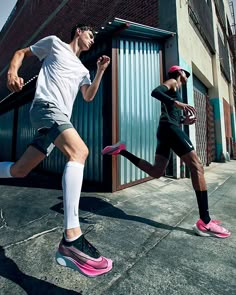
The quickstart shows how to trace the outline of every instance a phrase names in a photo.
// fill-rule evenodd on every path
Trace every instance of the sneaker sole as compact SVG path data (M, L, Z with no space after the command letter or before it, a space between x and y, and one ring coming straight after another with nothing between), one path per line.
M79 263L70 257L69 257L62 255L57 251L56 254L56 261L59 265L73 269L84 275L88 277L95 277L108 273L112 268L112 260L106 258L108 262L108 265L106 269L95 269L88 265Z
M225 236L222 236L215 233L209 232L204 232L200 231L196 225L195 226L194 224L193 229L197 235L204 237L211 237L222 238L226 238L230 236L231 234L230 232L229 235Z
M119 150L119 149L122 145L122 150L126 148L124 143L120 142L111 146L113 147L109 149L107 147L107 151L105 147L102 151L102 155L107 155L107 154L109 155L118 150Z

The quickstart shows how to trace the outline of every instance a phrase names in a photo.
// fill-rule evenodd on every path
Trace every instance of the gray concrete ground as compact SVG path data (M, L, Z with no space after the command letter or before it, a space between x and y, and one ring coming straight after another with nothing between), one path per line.
M106 275L95 278L88 278L73 270L59 266L55 261L54 254L62 235L63 214L62 207L62 190L0 184L0 295L43 294L70 294L137 295L154 294L160 295L188 294L215 295L236 295L236 161L231 161L224 164L214 163L205 170L210 195L209 200L211 217L223 220L224 225L232 231L232 236L227 239L205 238L194 235L192 226L198 218L197 204L189 179L174 180L166 178L151 181L114 193L82 193L80 212L82 229L86 230L89 225L94 225L94 229L86 236L104 255L113 259L114 267L112 271Z

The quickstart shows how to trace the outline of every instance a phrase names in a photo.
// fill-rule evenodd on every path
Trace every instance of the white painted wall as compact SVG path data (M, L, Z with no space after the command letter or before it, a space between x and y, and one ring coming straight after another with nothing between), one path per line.
M192 67L192 71L209 89L209 93L210 97L214 97L225 98L227 102L233 101L232 93L232 89L221 73L220 66L220 59L218 45L218 39L217 26L219 26L215 13L214 2L212 6L213 9L214 30L216 46L216 55L213 57L207 48L204 43L196 29L190 23L189 18L187 1L179 0L176 1L177 9L178 37L179 54L180 58L184 60L188 65ZM225 10L227 15L230 22L232 22L232 18L228 0L224 0L225 4Z
M209 51L196 28L192 25L189 17L187 1L181 0L176 0L177 24L178 47L179 51L179 58L181 66L190 66L193 74L194 74L208 87L210 98L220 98L219 105L220 103L220 118L219 123L217 120L216 132L216 136L219 137L217 141L221 146L222 153L226 154L226 147L224 121L223 98L229 102L233 99L231 94L232 88L222 75L220 68L220 60L218 42L218 34L217 30L218 22L213 1L212 0L212 5L214 29L214 33L216 50L216 54L212 55ZM191 100L193 90L190 84L188 87L188 98ZM190 130L190 137L194 143L194 130ZM231 15L230 10L228 5L226 5L226 13ZM190 78L188 83L192 84L192 80Z
M176 0L177 8L177 13L178 33L178 37L179 53L180 57L184 59L191 67L193 62L195 66L193 70L194 74L209 88L213 86L213 77L212 58L210 53L200 38L200 37L189 21L188 6L186 1Z

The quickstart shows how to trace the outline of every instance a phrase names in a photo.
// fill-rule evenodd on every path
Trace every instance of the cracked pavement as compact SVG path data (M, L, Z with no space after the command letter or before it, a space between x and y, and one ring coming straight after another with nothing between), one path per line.
M100 251L105 256L111 258L114 262L114 267L111 272L103 276L91 279L83 276L77 272L57 265L54 256L63 231L63 214L62 191L57 188L27 185L27 180L14 182L0 180L0 295L42 294L125 295L158 295L184 295L189 294L206 295L236 295L236 218L235 214L236 206L236 160L225 163L214 163L205 171L209 192L209 203L211 217L223 220L224 225L232 231L232 236L227 239L202 238L195 235L192 230L192 226L198 218L196 201L189 179L183 179L177 180L165 178L150 181L113 193L83 192L80 203L80 219L83 232L90 225L94 226L93 230L86 236Z

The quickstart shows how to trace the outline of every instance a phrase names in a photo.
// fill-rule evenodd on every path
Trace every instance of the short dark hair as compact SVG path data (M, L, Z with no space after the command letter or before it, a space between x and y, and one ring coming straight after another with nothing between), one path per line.
M176 79L181 75L180 70L179 70L169 73L168 74L169 79Z
M92 32L95 36L95 31L94 27L93 27L89 25L81 24L77 24L74 26L73 27L71 31L71 41L72 41L75 35L76 31L78 28L82 31L88 31L86 30L92 31Z

